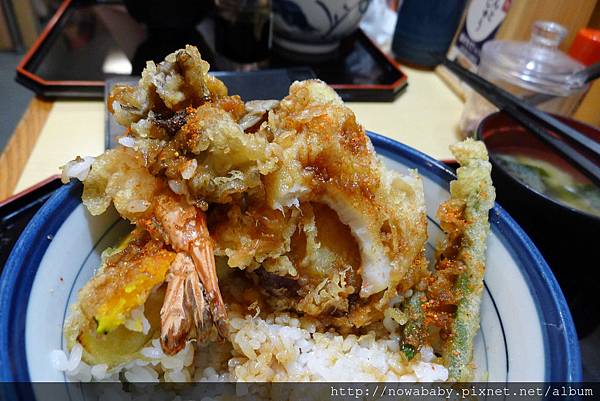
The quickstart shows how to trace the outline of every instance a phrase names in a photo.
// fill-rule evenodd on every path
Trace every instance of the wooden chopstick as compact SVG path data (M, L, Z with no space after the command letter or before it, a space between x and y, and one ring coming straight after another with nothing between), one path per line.
M597 142L584 135L575 129L567 125L549 114L544 112L529 104L522 101L515 96L505 91L509 95L510 99L518 108L522 109L527 113L533 116L544 123L549 128L556 132L556 133L567 137L581 146L592 152L595 156L600 157L600 143Z
M600 144L587 137L578 131L547 114L524 102L513 95L448 59L443 59L442 63L481 95L500 109L504 111L541 139L558 151L576 166L595 183L600 186L600 169L598 165L568 143L557 138L548 132L547 127L554 133L577 144L593 157L600 160Z
M576 75L578 75L582 77L584 82L588 83L600 77L600 62L597 62L576 73Z
M488 98L491 95L497 95L496 97L501 104L494 104L500 108L504 108L509 105L513 105L531 115L536 119L541 121L547 126L558 134L566 137L592 152L595 156L600 157L600 143L594 141L573 128L565 124L548 114L523 101L512 94L479 76L464 68L457 63L444 58L444 65L450 69L458 75L484 97ZM474 84L484 90L483 92L477 89Z
M542 127L529 118L525 113L517 109L510 110L504 109L504 111L516 120L522 125L558 151L566 158L574 164L591 180L600 187L600 169L597 164L583 155L574 148L570 146L565 142L548 133L546 129Z

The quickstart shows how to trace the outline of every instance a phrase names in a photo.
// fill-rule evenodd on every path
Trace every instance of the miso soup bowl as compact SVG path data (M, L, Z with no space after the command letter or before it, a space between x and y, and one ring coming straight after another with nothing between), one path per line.
M492 176L497 194L497 201L508 211L530 236L542 253L553 271L562 288L573 315L579 336L583 337L597 326L600 321L600 314L590 312L600 307L600 271L598 267L596 247L600 246L600 217L579 210L537 191L518 180L498 162L497 152L518 151L523 154L543 159L550 162L564 171L576 174L580 174L568 161L506 114L498 111L484 119L477 129L477 137L484 141L488 149L492 166ZM594 140L600 142L600 130L572 119L556 116L563 122L573 127Z

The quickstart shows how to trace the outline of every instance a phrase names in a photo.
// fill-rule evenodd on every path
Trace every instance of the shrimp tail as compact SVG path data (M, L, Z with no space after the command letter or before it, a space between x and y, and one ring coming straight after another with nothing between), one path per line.
M214 257L214 249L212 240L209 235L206 223L206 218L204 213L198 212L197 219L198 239L190 251L198 274L205 287L212 317L220 337L224 338L228 337L227 315L224 303L219 288L218 280L216 272L216 265Z
M164 301L160 311L161 323L161 334L160 336L161 346L164 352L169 355L174 355L185 347L188 334L190 332L192 320L190 315L189 298L187 294L186 287L188 285L188 277L189 264L187 255L179 253L171 265L167 277L167 288Z
M201 341L208 333L214 323L220 338L228 338L227 312L219 288L214 255L214 246L208 231L205 214L201 211L172 195L160 195L155 199L154 217L138 222L153 235L171 246L178 254L169 270L167 291L161 312L161 343L166 353L176 352L184 346L192 328L196 328L196 338Z
M161 347L166 354L173 355L184 348L193 328L195 328L197 340L201 340L207 336L211 327L211 320L204 289L201 283L192 258L185 253L179 252L171 265L167 278L167 289L161 312Z

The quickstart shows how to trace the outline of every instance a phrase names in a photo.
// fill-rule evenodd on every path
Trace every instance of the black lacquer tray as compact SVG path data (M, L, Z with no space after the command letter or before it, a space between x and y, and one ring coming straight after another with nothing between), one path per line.
M40 209L45 202L62 184L60 180L57 176L53 176L22 192L12 197L0 202L0 271L4 265L13 247L20 235L36 212Z
M168 53L188 43L196 45L205 59L211 62L213 71L225 68L218 63L209 37L198 31L184 37L176 36L172 38L162 35L156 38L147 36L147 30L127 13L125 6L118 1L65 0L17 68L17 81L40 95L50 97L103 98L105 79L139 74L147 59L160 60ZM315 72L316 76L331 85L347 101L392 101L407 86L407 78L395 62L383 53L360 29L344 40L334 55L326 60L311 59L307 56L294 56L274 48L270 60L263 68L311 67Z

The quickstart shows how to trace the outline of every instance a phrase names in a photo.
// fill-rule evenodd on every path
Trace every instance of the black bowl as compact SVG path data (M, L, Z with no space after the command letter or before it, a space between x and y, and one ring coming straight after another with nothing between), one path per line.
M526 154L544 159L563 170L577 176L581 174L555 151L516 122L510 116L498 111L484 119L477 129L477 137L484 141L488 149L492 166L492 177L497 193L497 200L518 222L530 236L542 253L553 270L564 292L572 312L579 336L583 337L596 327L600 321L600 314L596 313L600 304L600 272L597 255L594 250L596 246L600 246L600 217L571 207L535 190L516 178L498 162L497 153L518 150ZM557 117L563 122L577 129L588 137L600 142L600 130L569 118Z

